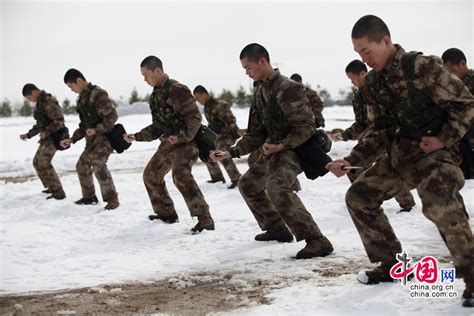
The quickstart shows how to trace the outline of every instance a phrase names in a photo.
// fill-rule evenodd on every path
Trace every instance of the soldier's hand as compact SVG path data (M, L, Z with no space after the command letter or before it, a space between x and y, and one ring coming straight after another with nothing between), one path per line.
M59 143L61 147L65 149L69 148L72 142L71 139L64 139L59 142Z
M27 141L28 137L27 138L27 134L22 134L19 136L21 140L26 141Z
M349 162L343 159L339 159L332 162L331 162L326 165L325 168L331 172L337 177L339 177L343 176L349 172L349 169L346 169L346 167L351 167L351 166Z
M131 143L136 140L135 135L133 134L123 134L123 138L127 143Z
M338 132L334 133L330 133L329 136L331 140L335 142L343 140L342 133Z
M229 151L213 150L214 151L210 151L210 158L215 162L231 158L231 155Z
M178 137L174 135L170 135L168 138L168 140L172 145L173 143L173 145L178 143L179 142Z
M426 153L428 154L437 150L441 149L445 147L445 144L436 137L429 136L425 136L421 138L421 142L419 144L420 148Z
M44 132L40 132L39 136L40 138L41 139L45 139L46 137L46 133Z
M86 135L90 137L96 135L96 133L95 129L91 128L87 128L86 131Z
M285 150L285 146L282 144L272 144L266 143L262 145L262 150L263 152L266 156L270 156L272 154L280 152L284 150Z

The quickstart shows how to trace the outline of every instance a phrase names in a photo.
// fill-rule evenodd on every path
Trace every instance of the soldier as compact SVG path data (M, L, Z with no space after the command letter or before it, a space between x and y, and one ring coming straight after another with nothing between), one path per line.
M339 177L347 173L347 167L356 166L378 154L378 147L384 146L389 154L378 161L353 182L346 195L347 207L358 231L371 262L382 262L378 267L370 271L361 271L358 276L359 283L376 284L380 282L391 282L390 272L397 254L402 252L401 245L381 207L383 202L401 191L416 188L422 201L423 214L436 225L452 256L457 275L461 274L467 286L463 294L463 306L472 306L474 302L474 259L473 238L466 209L459 191L465 182L455 157L456 145L474 121L474 98L460 80L445 69L438 58L417 53L406 53L401 46L392 43L388 27L379 17L368 15L358 19L352 30L352 40L354 49L373 70L368 73L365 80L367 91L367 105L373 109L374 122L348 157L327 164L327 168Z
M86 205L97 204L98 200L96 196L92 174L94 174L100 186L103 201L107 203L105 207L106 210L116 209L119 205L118 195L116 191L112 177L107 167L107 161L113 150L110 142L105 133L112 131L118 118L117 112L114 104L105 90L87 81L82 73L75 69L70 69L65 73L64 82L71 90L79 95L77 101L77 112L79 113L80 121L79 126L68 141L67 144L73 144L85 137L86 139L86 145L76 165L76 170L78 174L82 192L82 198L74 202L79 205Z
M298 174L302 172L299 158L293 149L307 141L315 132L314 118L303 86L281 75L278 69L273 69L266 49L261 45L254 43L246 46L240 54L240 61L247 74L254 80L260 82L254 94L254 103L250 110L249 121L247 131L239 142L228 151L216 151L211 154L212 159L219 160L245 155L261 148L264 155L260 155L241 178L238 185L240 191L262 230L267 231L255 236L256 241L268 241L291 242L294 234L297 241L306 240L306 246L296 254L296 259L302 259L329 255L333 250L331 243L321 232L312 217L296 194L291 188Z
M238 134L238 128L236 119L231 110L229 105L224 100L217 100L210 96L205 87L199 85L194 88L193 93L197 101L204 106L204 112L208 123L208 127L217 134L215 144L216 149L221 150L229 150L230 148L240 136ZM227 188L231 189L236 188L241 175L232 159L227 159L221 161L231 180L231 185ZM222 174L217 164L214 162L207 167L211 173L211 180L219 179L219 175L223 179ZM216 167L220 172L213 171ZM212 173L216 174L214 177Z
M26 141L39 133L40 138L39 143L40 144L33 160L33 165L45 189L43 192L52 194L46 198L48 199L53 198L59 200L64 199L66 196L59 178L51 162L57 150L51 136L65 127L64 122L64 118L62 110L57 101L51 94L47 93L43 90L38 89L34 84L28 83L23 87L22 94L29 102L36 102L34 110L34 117L37 123L25 134L20 135L20 139ZM64 139L68 138L67 133L60 136Z
M172 200L168 193L164 179L165 175L171 170L174 183L183 196L190 212L193 217L197 216L199 222L190 230L194 233L198 233L204 230L215 230L214 222L209 211L209 207L192 175L191 170L198 157L198 148L194 140L200 128L202 118L194 98L188 87L170 78L164 73L162 61L157 56L148 56L141 62L141 72L145 80L153 89L150 99L150 106L152 114L152 124L144 128L138 133L124 135L124 139L129 142L135 141L153 141L160 137L161 143L157 151L149 162L144 171L143 178L155 215L149 215L150 220L160 220L166 223L174 223L179 220Z
M355 115L355 122L350 127L339 133L338 132L330 134L331 139L336 142L342 140L357 140L362 137L369 125L369 114L364 96L363 94L364 80L367 73L367 68L365 64L359 60L354 60L348 64L345 70L347 76L357 88L352 101L353 110ZM399 204L401 209L400 212L409 212L415 204L412 194L408 191L404 190L394 197ZM347 176L352 184L363 172L365 170L373 164L374 160L367 160L362 163L364 169L355 169L348 171ZM381 155L385 154L381 149Z
M474 70L468 68L467 64L467 60L463 52L456 48L450 48L443 53L442 58L445 67L452 73L462 80L469 90L474 96ZM461 166L465 179L474 179L474 127L471 127L464 137L460 140L460 150L463 156L463 160Z
M305 86L306 95L310 103L311 109L315 117L316 128L325 127L325 120L322 114L323 108L324 110L324 104L317 92L310 88L309 86ZM291 74L290 80L291 79L301 84L303 84L301 75L300 75L296 73L292 75Z

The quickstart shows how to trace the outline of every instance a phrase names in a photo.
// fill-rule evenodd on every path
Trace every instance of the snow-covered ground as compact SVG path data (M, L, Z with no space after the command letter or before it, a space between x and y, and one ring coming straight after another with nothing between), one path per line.
M358 270L370 266L361 242L344 204L344 196L350 182L345 178L338 179L329 174L314 181L307 180L302 174L299 178L303 188L299 195L323 231L333 244L336 252L328 257L298 261L290 259L305 243L282 244L274 242L255 242L253 236L261 231L237 190L228 190L225 184L209 184L207 170L202 163L195 164L193 173L209 205L216 224L216 231L192 235L188 231L196 223L190 216L183 199L168 174L166 181L181 221L173 225L149 221L147 217L152 211L142 180L142 171L158 146L158 141L147 143L134 143L130 149L122 154L112 154L108 164L118 191L121 205L116 211L103 211L103 203L93 206L77 206L73 202L81 197L79 183L74 170L77 159L84 146L83 140L70 149L56 154L53 163L61 178L67 197L64 201L45 200L41 184L32 167L32 159L37 147L36 138L23 143L17 135L27 132L33 123L33 118L1 118L0 177L8 180L1 183L0 253L1 259L0 294L71 288L118 282L155 280L201 273L232 274L232 283L253 286L259 282L273 285L274 290L268 295L271 305L255 305L234 311L240 314L367 314L444 313L472 315L472 310L460 307L460 299L414 299L409 297L408 289L396 284L369 286L358 284L355 279ZM393 199L383 204L387 214L409 256L447 258L449 254L434 225L422 215L419 199L414 191L417 204L411 213L396 213L400 209ZM353 116L351 107L333 107L325 110L326 129L350 126ZM123 115L119 120L129 132L136 132L151 121L150 114ZM474 217L474 182L469 180L462 191L469 214ZM354 142L333 143L332 158L342 157L349 152ZM247 121L247 109L234 108L240 127L245 129ZM76 127L79 119L75 116L66 116L67 125L72 132ZM458 278L454 286L460 297L465 285ZM247 168L245 159L240 159L238 167L243 173ZM11 179L27 179L23 183Z

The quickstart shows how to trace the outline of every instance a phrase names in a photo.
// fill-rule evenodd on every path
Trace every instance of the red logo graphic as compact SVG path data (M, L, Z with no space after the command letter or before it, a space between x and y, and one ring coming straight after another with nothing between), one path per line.
M397 254L397 259L399 262L392 267L390 271L390 274L393 279L402 279L402 284L406 286L407 277L414 272L416 278L418 282L431 284L436 282L438 278L438 262L436 258L430 256L424 257L419 261L410 266L410 262L413 258L409 258L405 252L400 253L402 254Z

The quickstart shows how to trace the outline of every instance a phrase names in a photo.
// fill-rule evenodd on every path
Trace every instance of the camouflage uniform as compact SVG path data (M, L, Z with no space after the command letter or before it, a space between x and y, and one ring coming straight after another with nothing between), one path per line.
M323 236L311 215L306 209L301 201L291 188L297 177L302 171L298 156L292 149L302 144L315 133L314 116L311 111L303 86L282 76L279 71L275 70L268 79L260 83L254 94L254 103L250 110L248 129L241 139L230 151L233 157L238 157L256 151L265 143L276 144L282 143L287 149L269 156L260 155L241 178L239 182L239 189L262 230L287 230L286 225L298 241L305 239L319 239Z
M110 203L118 203L118 197L112 177L106 165L108 159L113 150L110 142L105 134L113 129L118 117L114 103L109 97L106 91L95 85L88 83L87 87L80 94L77 101L77 109L80 119L79 127L74 133L71 139L74 143L85 137L86 139L86 145L76 165L76 169L79 177L83 198L91 199L96 197L92 174L94 174L99 184L103 200ZM85 134L88 128L94 129L96 134L90 137Z
M315 120L316 128L325 127L325 121L322 112L324 108L324 106L323 102L317 93L317 92L310 88L306 86L305 88L306 92L306 95L309 101L311 109L315 117Z
M379 72L371 71L366 77L365 85L369 90L367 101L374 111L374 123L352 151L345 159L355 166L376 157L381 146L389 153L367 170L352 184L345 197L349 212L358 230L370 261L375 262L394 262L396 254L401 252L402 247L381 207L383 201L391 198L401 191L416 188L422 201L422 213L436 225L452 256L456 269L463 271L466 283L473 285L474 259L473 238L466 210L459 190L464 186L464 180L456 158L456 145L474 121L474 99L459 79L449 73L435 57L417 56L412 66L404 67L408 55L399 45L395 45L396 54L391 64ZM435 135L447 146L428 154L424 153L419 146L421 136ZM405 70L414 68L413 80Z
M181 84L165 75L163 82L154 88L150 98L150 107L153 119L152 124L135 134L136 141L152 141L162 136L166 137L172 135L178 136L179 143L173 145L167 140L162 141L157 151L146 166L143 175L144 182L154 211L160 218L178 218L172 200L168 193L164 179L165 175L171 170L174 183L183 196L192 216L209 215L209 207L191 173L191 169L198 157L198 147L193 141L199 129L202 118L193 96L187 86Z
M461 167L462 170L466 179L474 179L474 127L471 127L461 141L460 148L463 154L464 158ZM470 69L464 78L463 82L472 94L474 95L474 70Z
M342 136L344 141L351 140L357 140L363 137L369 125L369 114L364 96L363 87L354 94L354 98L352 102L354 114L355 114L355 122L350 127L343 131ZM407 210L411 209L415 204L414 198L410 191L403 190L394 197L402 209ZM355 169L350 171L347 175L351 183L352 183L368 168L373 164L374 160L372 159L363 162L364 169ZM381 156L385 154L386 153L382 153Z
M41 132L44 132L46 137L39 140L39 146L33 160L33 165L44 187L49 189L55 197L65 197L65 194L58 176L51 162L57 150L50 136L52 134L64 127L64 117L60 106L55 98L51 95L42 90L36 102L34 112L34 116L36 123L29 131L26 135L29 139Z
M225 151L230 149L231 147L239 137L238 132L238 128L235 117L230 109L230 106L225 102L221 100L218 101L211 97L204 105L204 112L208 123L208 127L217 134L215 144L216 149ZM236 183L239 179L241 175L232 159L224 159L222 163L227 172L232 183ZM217 164L213 163L214 164L207 164L209 170L211 174L212 179L218 179L223 177Z

